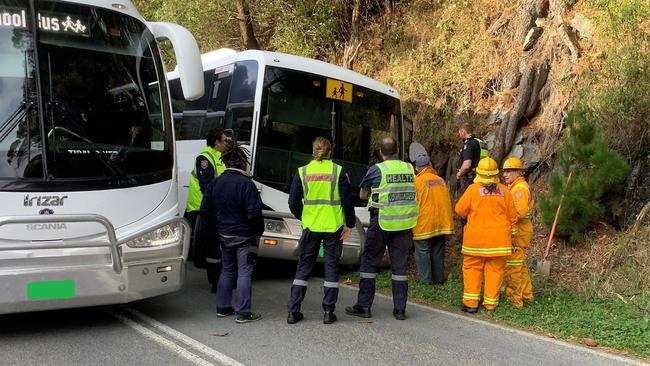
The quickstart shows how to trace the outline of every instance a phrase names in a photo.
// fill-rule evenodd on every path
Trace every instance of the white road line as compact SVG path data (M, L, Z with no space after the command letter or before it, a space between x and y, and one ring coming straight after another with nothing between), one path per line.
M130 327L147 338L167 348L177 355L190 362L191 364L199 366L214 366L214 364L209 362L202 358L190 352L184 348L152 331L119 313L109 310L110 313L124 324Z
M582 352L588 353L612 360L638 366L648 366L648 363L635 359L623 356L616 355L602 351L599 351L569 343L569 342L559 340L544 336L534 333L498 324L478 318L467 316L409 301L408 304L416 307L436 313L468 321L493 327L505 331L529 337L535 338L539 340L558 345ZM392 297L378 292L375 295L392 301ZM344 284L339 285L353 290L358 291L358 287Z
M146 324L175 339L186 344L192 348L201 352L217 360L225 366L245 366L245 365L190 337L132 308L124 305L120 307L120 308Z

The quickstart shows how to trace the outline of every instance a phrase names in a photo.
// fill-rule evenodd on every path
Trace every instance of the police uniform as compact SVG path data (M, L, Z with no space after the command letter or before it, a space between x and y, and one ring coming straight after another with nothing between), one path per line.
M476 167L481 159L488 156L487 143L471 134L469 137L465 139L461 153L461 164L468 159L472 161L470 171L466 172L461 181L461 192L464 192L467 187L472 183L476 175Z
M370 221L362 254L360 270L360 279L358 297L356 305L345 309L348 314L364 317L369 317L375 294L375 284L381 260L387 245L391 263L392 279L392 288L394 307L394 315L399 319L404 319L404 315L408 294L407 260L412 243L412 234L411 229L416 225L418 216L418 207L416 199L415 177L412 165L392 157L371 167L359 186L365 190L370 190L371 196L368 203L370 214Z
M325 270L324 295L322 305L324 311L326 312L324 322L328 324L336 320L332 316L338 296L338 287L339 261L342 251L342 241L340 237L344 225L352 229L355 225L354 207L350 197L350 185L348 177L343 171L342 167L329 160L313 160L309 164L298 169L293 181L289 197L289 207L294 216L302 221L303 230L299 245L300 256L291 290L291 296L288 303L289 323L293 324L301 319L300 308L307 290L308 280L317 258L320 246L322 241L324 248Z
M214 224L209 216L200 219L197 226L197 218L203 197L203 193L210 182L224 171L225 167L221 159L221 153L210 146L204 146L196 159L195 166L191 174L190 179L186 212L185 216L190 222L194 231L194 254L193 258L194 262L197 267L206 267L207 274L209 283L214 287L219 277L221 266L221 255L219 239L218 235L214 229Z

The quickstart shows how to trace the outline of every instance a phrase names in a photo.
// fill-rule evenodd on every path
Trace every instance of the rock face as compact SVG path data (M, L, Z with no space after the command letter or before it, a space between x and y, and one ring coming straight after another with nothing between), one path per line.
M577 13L572 20L570 24L572 28L576 30L580 39L589 40L593 37L593 27L591 23L591 20L581 13Z
M523 51L527 51L531 49L539 38L543 32L543 28L541 27L535 26L530 29L524 41L523 47Z
M514 145L510 152L505 156L508 157L515 157L519 159L522 159L524 154L524 149L522 145Z
M541 156L540 151L538 147L535 143L528 142L523 145L524 152L523 157L524 163L524 167L528 169L532 168L538 165L541 160Z

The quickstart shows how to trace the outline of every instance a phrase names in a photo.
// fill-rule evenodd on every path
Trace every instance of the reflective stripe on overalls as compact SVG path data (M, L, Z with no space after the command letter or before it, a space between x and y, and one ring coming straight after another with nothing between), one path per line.
M416 199L415 177L412 166L405 162L398 160L387 160L377 165L381 173L381 181L379 187L371 189L371 195L378 194L378 201L369 200L368 206L378 208L379 217L378 220L381 229L387 231L399 231L413 228L416 225L418 216L418 207Z
M333 233L343 226L344 222L344 216L341 204L338 182L342 169L339 165L335 164L330 160L317 161L313 160L307 165L300 168L298 172L301 180L304 194L303 204L304 206L301 219L303 227L313 232L318 232Z
M186 211L198 211L200 208L203 195L201 191L199 182L197 177L196 164L195 164L190 177L187 205ZM214 169L215 177L219 176L225 169L221 160L221 153L209 146L204 146L199 154L207 159Z

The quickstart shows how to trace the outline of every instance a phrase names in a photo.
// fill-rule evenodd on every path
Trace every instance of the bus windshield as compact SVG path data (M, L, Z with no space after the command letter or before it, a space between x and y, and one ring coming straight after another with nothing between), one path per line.
M265 74L261 116L255 162L255 179L288 193L293 176L299 166L306 164L310 161L312 152L311 143L318 136L329 138L333 143L333 160L343 166L349 175L355 193L369 166L376 162L376 148L380 139L387 136L392 136L400 141L400 130L401 110L399 99L390 96L371 89L346 83L349 95L345 101L328 97L327 88L328 79L322 76L276 67L267 67ZM342 85L341 82L329 79L330 83L335 82Z
M85 189L99 189L112 185L140 185L171 179L173 164L171 117L163 106L169 104L166 94L163 69L153 36L139 20L114 11L77 4L39 0L34 19L26 1L0 0L0 189L11 189L45 181L69 184L83 184Z

